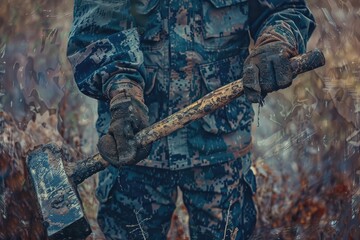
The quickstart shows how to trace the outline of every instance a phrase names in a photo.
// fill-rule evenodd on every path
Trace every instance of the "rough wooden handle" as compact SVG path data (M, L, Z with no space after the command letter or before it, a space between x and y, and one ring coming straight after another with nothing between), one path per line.
M137 141L143 146L145 146L163 137L167 136L173 132L183 127L190 122L198 119L224 106L241 95L243 94L243 86L242 79L240 79L214 90L185 108L141 131L136 136ZM317 49L295 57L291 59L291 64L295 78L299 74L309 71L322 66L325 64L325 59L323 54L320 50Z
M145 146L176 131L189 123L202 117L224 106L244 93L242 79L239 79L211 92L183 109L148 127L142 130L136 134L136 140L141 146ZM305 54L297 56L291 59L291 63L294 73L294 77L299 74L309 71L324 65L325 64L325 60L324 56L320 50L316 49ZM79 183L98 171L102 170L110 164L102 159L100 155L97 154L80 162L72 173L72 177L75 183Z
M318 49L313 50L301 55L299 55L291 59L291 65L293 70L293 74L294 78L299 74L315 69L324 65L325 65L325 58L323 53Z

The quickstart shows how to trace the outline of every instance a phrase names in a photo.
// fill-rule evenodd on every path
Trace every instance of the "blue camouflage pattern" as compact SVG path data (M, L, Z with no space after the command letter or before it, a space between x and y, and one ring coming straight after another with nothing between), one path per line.
M304 0L202 0L198 1L186 0L171 0L167 1L155 0L75 0L73 26L70 34L67 54L72 65L75 80L81 92L98 100L98 118L96 126L100 136L106 133L110 124L109 99L109 90L115 84L124 80L133 80L143 88L145 102L149 110L150 123L156 122L178 111L213 90L242 77L243 63L249 53L250 37L255 41L268 26L278 26L285 23L292 33L299 53L305 52L307 41L315 26L314 20ZM100 174L100 181L97 193L101 206L99 217L104 233L112 240L131 233L131 229L124 228L119 222L128 220L126 216L150 199L151 193L155 202L161 202L165 194L169 200L173 192L167 189L175 178L178 184L183 184L179 179L180 172L192 172L199 169L201 175L207 177L206 169L218 166L219 171L232 162L237 162L245 188L237 189L234 199L243 199L238 211L244 211L246 205L253 205L251 196L255 191L255 181L250 170L251 162L249 155L243 153L251 144L251 129L254 113L250 102L243 96L224 107L160 140L154 142L150 155L136 166L119 170L110 166ZM227 193L216 199L210 196L204 200L196 196L186 195L186 190L183 197L189 198L188 203L195 204L203 208L211 207L214 201L219 201L225 204L221 209L226 209L225 199L230 198ZM233 177L227 170L221 173L208 175L215 179L206 183L203 187L212 189L215 182L221 188L227 188ZM173 206L159 208L159 219L169 220L168 216ZM202 221L204 226L224 227L223 220L219 220L219 225L212 225L207 218L201 217L198 223ZM126 193L120 184L138 189L138 193ZM155 212L150 208L145 210L143 217L146 219ZM252 218L255 213L254 207L249 207L248 217ZM160 194L148 190L156 186L165 190L159 190ZM200 231L198 236L193 232L192 239L203 239ZM196 187L196 176L188 180ZM192 222L197 213L192 213L190 208L190 217ZM237 239L246 239L247 235L239 234ZM136 180L142 176L148 180L144 182ZM228 177L217 183L216 178ZM151 171L153 178L145 177ZM158 175L163 177L157 180Z
M249 186L244 180L241 161L234 160L229 162L174 171L167 169L151 168L139 166L124 167L120 172L115 184L111 191L111 197L100 205L98 222L107 239L142 239L161 240L165 238L170 226L170 220L175 207L177 196L177 188L179 187L183 194L183 201L189 213L190 240L215 239L248 239L253 231L256 223L256 212L252 197L252 189L256 186ZM254 174L248 174L246 178L254 178ZM245 156L250 162L250 154Z
M98 130L102 134L107 133L109 114L107 96L112 83L127 79L137 82L144 88L145 102L149 109L150 124L158 121L190 104L209 92L242 76L243 62L248 55L248 49L250 41L249 30L254 38L265 28L285 21L291 28L296 38L300 54L305 51L305 43L314 25L312 17L304 2L299 0L283 1L260 1L264 11L257 18L267 20L255 29L249 19L249 8L247 0L162 1L158 0L148 0L92 1L75 1L73 27L69 38L68 55L74 69L75 80L83 93L100 100ZM253 110L249 101L244 95L225 107L154 143L152 151L147 159L139 163L139 165L161 168L180 169L197 166L203 166L231 160L240 157L241 150L251 143L251 124L253 117ZM263 16L266 12L269 16Z

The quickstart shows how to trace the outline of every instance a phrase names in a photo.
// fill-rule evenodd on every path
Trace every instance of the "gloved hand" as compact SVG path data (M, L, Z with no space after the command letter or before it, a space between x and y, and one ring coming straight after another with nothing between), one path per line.
M135 134L142 129L148 126L148 110L145 104L138 99L130 95L125 91L120 91L112 98L110 103L111 121L109 129L107 134L100 138L98 145L98 149L101 156L107 161L116 167L120 167L126 165L135 164L146 157L147 157L151 149L151 145L144 147L139 146L135 140Z
M245 88L245 93L250 101L254 103L262 103L267 94L274 91L285 88L291 85L294 76L293 75L290 62L290 58L298 55L298 52L295 38L289 26L285 24L280 24L275 26L271 26L264 30L256 41L254 48L244 63L243 83Z

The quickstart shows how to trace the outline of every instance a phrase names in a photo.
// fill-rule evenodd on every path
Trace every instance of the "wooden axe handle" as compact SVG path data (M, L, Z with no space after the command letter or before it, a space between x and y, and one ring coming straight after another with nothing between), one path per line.
M222 107L243 94L243 86L242 79L239 79L211 92L183 109L148 127L142 130L135 135L136 140L141 146L145 146L161 138L166 136L183 127L189 123L202 117ZM101 170L107 167L110 164L103 159L98 152L97 154L84 160L77 162L75 168L68 170L69 177L72 178L75 184L79 184L88 177ZM325 59L323 54L320 50L316 49L309 52L295 57L291 59L291 64L293 71L293 75L295 78L298 74L306 72L322 66L325 64Z

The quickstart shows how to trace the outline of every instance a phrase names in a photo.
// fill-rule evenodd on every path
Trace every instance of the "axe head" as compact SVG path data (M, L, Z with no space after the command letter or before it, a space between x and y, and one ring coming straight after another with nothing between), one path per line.
M59 147L53 144L48 144L38 148L28 155L26 162L33 185L35 189L38 202L42 215L49 239L79 239L84 238L91 233L90 227L84 214L83 211L80 199L79 199L75 188L69 179L65 171L63 160L65 160L65 155Z

